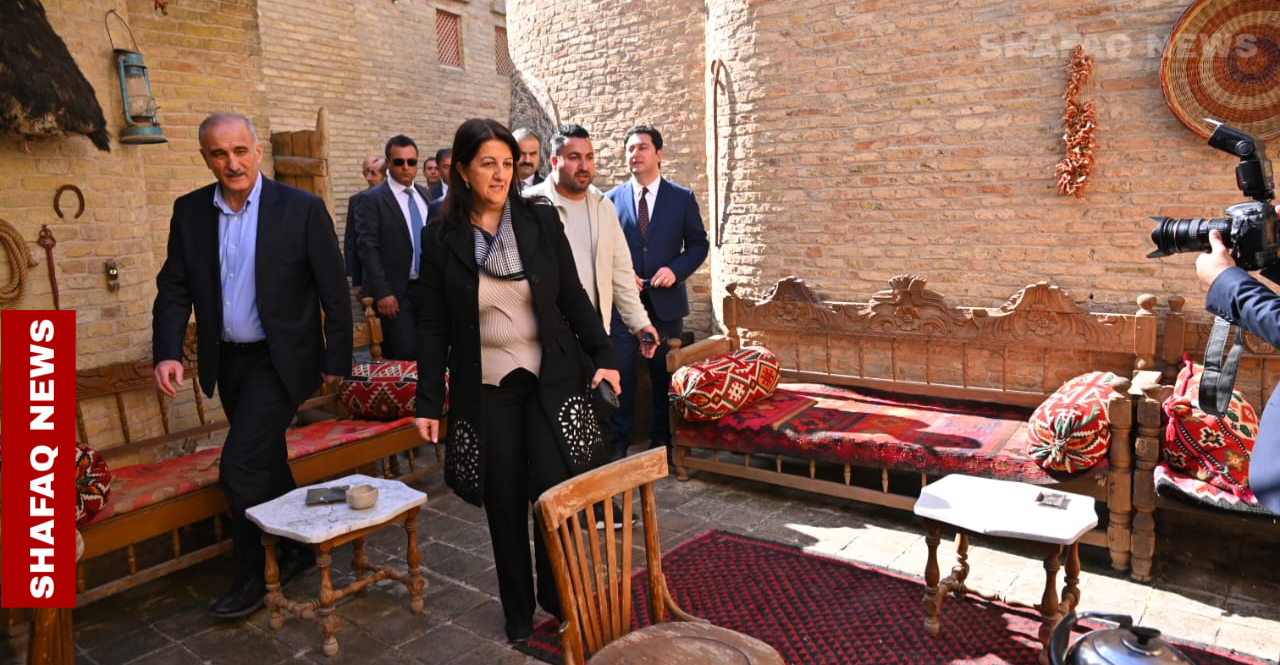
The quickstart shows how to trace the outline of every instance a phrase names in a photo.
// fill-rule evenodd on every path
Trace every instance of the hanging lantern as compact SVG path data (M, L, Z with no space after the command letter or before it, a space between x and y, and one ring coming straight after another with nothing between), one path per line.
M122 144L154 144L168 142L157 119L155 98L152 93L148 72L141 53L136 50L137 46L130 30L116 11L113 9L108 12L108 17L114 15L124 25L134 43L134 50L116 48L112 39L112 45L116 59L120 82L124 117L126 125L121 131L120 140ZM109 27L107 35L111 38Z

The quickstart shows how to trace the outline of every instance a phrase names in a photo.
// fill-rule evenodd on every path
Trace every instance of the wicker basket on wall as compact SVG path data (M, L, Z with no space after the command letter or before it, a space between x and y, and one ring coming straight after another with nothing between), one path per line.
M1208 119L1224 122L1262 139L1280 137L1280 0L1197 0L1180 17L1166 42L1161 61L1160 78L1164 96L1174 115L1196 133L1206 139L1215 127Z

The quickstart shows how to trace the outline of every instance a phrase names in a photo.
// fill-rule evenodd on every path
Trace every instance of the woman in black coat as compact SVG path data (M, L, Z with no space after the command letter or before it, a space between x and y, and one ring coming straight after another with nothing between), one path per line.
M448 192L441 220L432 220L422 235L420 286L423 305L418 316L418 382L415 423L424 440L437 441L444 404L446 368L449 373L449 406L445 464L446 483L463 499L486 509L508 639L521 642L531 634L535 600L529 548L528 516L531 504L545 489L608 460L589 391L604 380L619 389L616 354L598 315L582 287L559 216L549 205L532 205L519 195L512 172L519 145L506 128L495 121L470 119L456 131ZM537 601L550 615L561 616L554 580L540 533L534 537L537 574Z

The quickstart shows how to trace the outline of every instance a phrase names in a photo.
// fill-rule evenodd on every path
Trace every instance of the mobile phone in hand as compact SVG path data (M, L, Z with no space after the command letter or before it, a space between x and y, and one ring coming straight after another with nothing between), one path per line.
M641 335L641 342L644 344L656 344L658 340L650 333L646 332Z
M620 407L620 402L618 397L610 383L602 380L598 385L596 389L601 400L611 408L615 409Z

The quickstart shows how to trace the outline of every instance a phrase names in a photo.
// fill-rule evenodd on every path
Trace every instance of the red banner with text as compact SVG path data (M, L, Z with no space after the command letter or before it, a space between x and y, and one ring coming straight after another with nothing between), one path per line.
M75 607L76 437L76 324L74 311L7 310L0 313L0 506L3 540L0 549L0 607Z

